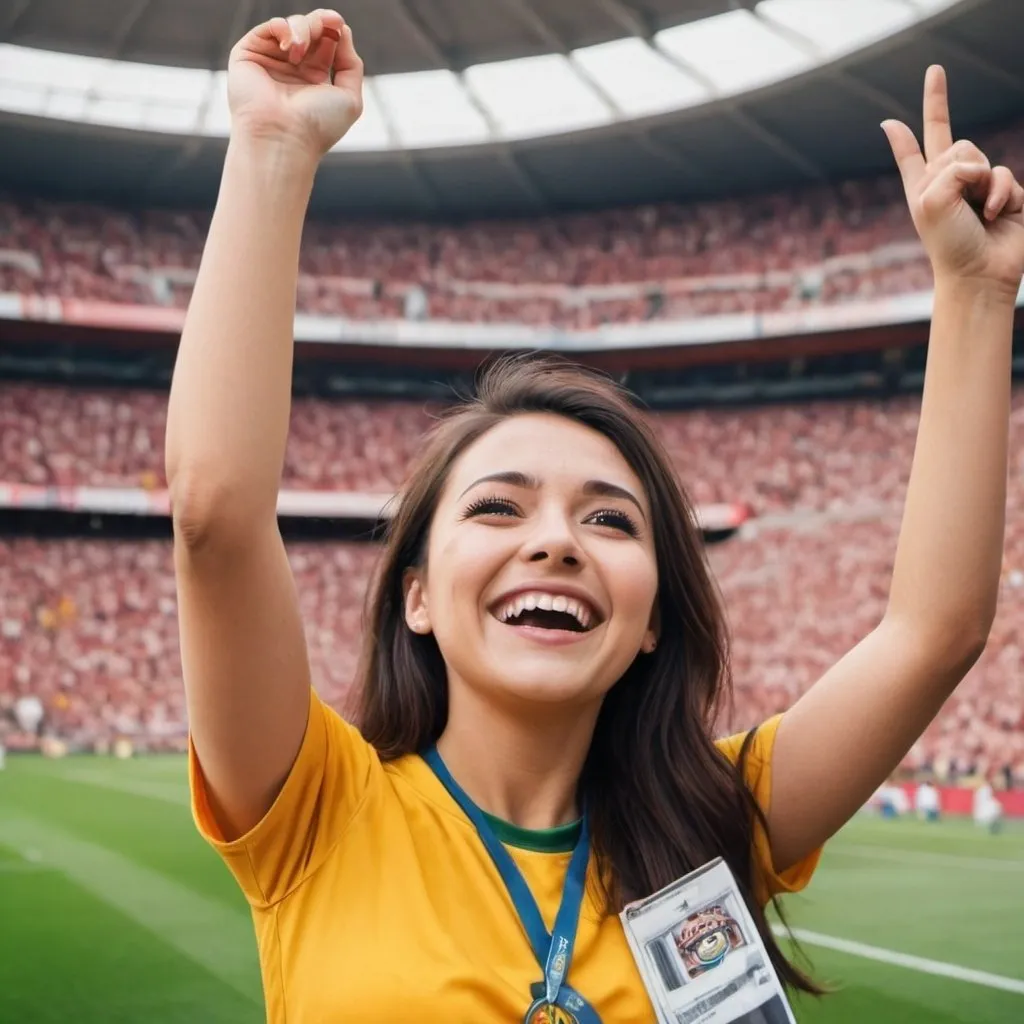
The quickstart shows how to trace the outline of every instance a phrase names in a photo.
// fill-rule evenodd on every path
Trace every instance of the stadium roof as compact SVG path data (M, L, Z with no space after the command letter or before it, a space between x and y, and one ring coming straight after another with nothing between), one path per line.
M875 171L890 166L877 121L888 115L916 121L924 66L938 59L950 68L957 125L968 128L1024 112L1024 78L1019 69L1020 0L630 0L460 0L366 0L344 5L370 72L365 116L325 163L315 204L324 209L434 215L537 211L552 208L734 193ZM176 1L114 0L56 6L55 0L0 0L0 41L51 47L50 51L0 45L0 107L8 141L0 185L139 202L211 202L229 125L220 58L243 27L269 13L268 0L202 0ZM127 57L199 65L171 67L128 63Z
M571 51L628 36L651 40L659 31L734 10L755 8L756 0L546 0L341 0L335 6L352 26L361 54L373 75L429 70L459 71L482 63ZM246 28L277 15L306 8L267 0L83 0L1 0L0 5L0 40L30 47L129 61L208 69L224 68L228 49Z

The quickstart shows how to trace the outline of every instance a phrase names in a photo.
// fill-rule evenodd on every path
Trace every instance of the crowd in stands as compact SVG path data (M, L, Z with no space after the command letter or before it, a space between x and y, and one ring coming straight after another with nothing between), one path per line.
M711 549L712 564L722 584L733 630L737 702L734 723L743 727L784 708L879 620L884 606L919 410L917 399L901 398L889 402L847 401L761 409L704 410L653 415L653 422L696 503L746 502L757 517L735 539ZM73 745L107 744L123 735L143 748L180 747L185 734L170 548L165 542L0 540L0 724L9 746L36 741L17 729L13 708L20 697L37 694L47 710L41 727ZM160 488L165 396L133 391L96 391L5 385L0 393L0 482L109 485ZM994 771L1024 787L1024 395L1014 394L1007 543L999 614L988 649L967 680L905 764L949 779ZM304 399L295 405L284 485L295 488L388 492L400 483L435 412L410 403L329 403ZM327 542L291 545L317 686L330 701L343 702L354 678L363 595L376 552L369 546Z
M688 205L665 204L527 220L456 225L310 222L305 232L298 295L300 312L365 320L392 318L524 323L568 329L669 318L679 319L859 300L927 289L931 275L909 219L897 177L889 177L751 199ZM919 411L917 399L903 398L883 403L858 401L660 414L651 417L695 503L745 502L757 517L740 535L710 552L732 623L737 701L731 726L748 726L788 706L876 622L883 612ZM0 539L0 742L17 749L51 736L74 748L104 748L124 737L142 749L181 749L186 734L170 545L155 541ZM177 307L188 303L209 215L163 211L137 212L0 199L0 293ZM162 489L166 395L136 390L92 390L0 384L0 483ZM952 779L981 774L1024 787L1024 393L1014 397L1008 531L999 614L987 650L969 677L904 763L906 769ZM414 404L302 400L295 403L283 482L287 488L385 493L399 487L437 410ZM290 544L317 689L331 701L344 706L356 671L362 602L377 550L365 544ZM1024 172L1024 125L980 140L994 160Z
M898 506L879 516L823 515L785 526L749 526L740 537L711 549L711 561L723 591L732 630L737 724L746 727L792 705L832 664L877 625L885 610L900 520ZM984 777L998 787L1024 787L1024 524L1018 499L1016 516L1010 516L997 616L985 653L901 766L907 773L932 775L946 784Z
M798 509L822 510L865 501L888 503L901 501L916 430L919 402L906 397L887 401L820 402L797 405L660 413L650 417L696 503L746 502L761 515ZM162 487L166 395L155 392L4 385L0 405L0 481L41 485ZM441 410L409 402L334 402L300 398L294 404L282 485L287 488L382 493L399 487L427 429ZM1024 394L1015 395L1015 450L1024 450Z
M185 735L185 710L178 645L176 601L170 543L85 540L18 540L0 540L0 591L5 595L0 618L0 737L9 749L35 746L40 736L54 736L73 749L107 747L120 738L130 739L142 750L181 750ZM375 552L370 546L353 544L307 545L295 545L291 553L318 689L327 700L341 701L354 675L362 598ZM46 712L35 736L20 729L15 705L28 694L40 699Z
M748 503L759 515L796 510L829 510L861 502L892 503L901 501L917 426L919 401L911 396L885 401L810 402L798 405L700 410L652 414L651 419L696 503L737 502ZM0 409L0 481L42 485L162 487L166 394L136 390L95 390L4 384ZM409 402L334 402L301 398L294 403L283 480L287 488L378 493L399 487L419 446L440 408ZM1014 395L1013 451L1024 451L1024 392Z
M660 204L518 221L491 221L452 225L426 223L310 222L304 236L298 297L300 312L359 320L408 318L476 322L512 322L564 329L587 329L605 324L770 311L928 290L931 274L908 215L898 177L891 176L752 198L694 204ZM0 292L177 307L187 305L208 223L208 214L159 211L132 213L94 207L0 200ZM994 162L1004 162L1024 174L1024 124L982 139Z
M182 750L186 731L170 544L162 541L56 540L0 540L0 591L6 595L0 621L0 737L9 749L34 747L43 735L57 738L73 749L106 749L120 738L130 739L138 750ZM751 531L712 551L711 562L722 586L732 629L736 708L723 728L748 726L786 708L834 662L877 623L884 609L899 517L878 520L823 520ZM904 768L950 781L983 775L1024 788L1024 625L1024 571L1005 572L996 627L984 656L935 723L906 759ZM342 709L347 707L358 659L364 593L378 549L366 545L333 542L290 545L317 690ZM18 730L15 702L28 694L41 700L46 713L32 734ZM1013 527L1007 561L1024 566L1024 531Z

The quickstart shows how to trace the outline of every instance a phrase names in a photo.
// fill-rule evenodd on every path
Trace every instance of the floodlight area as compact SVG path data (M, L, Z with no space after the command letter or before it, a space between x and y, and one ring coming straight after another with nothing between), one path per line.
M963 0L760 0L752 10L739 9L660 32L649 41L632 37L558 54L475 65L459 75L443 69L368 78L364 115L337 150L380 150L470 145L564 133L700 105L801 73L886 37ZM226 136L230 128L225 72L140 64L0 45L0 110L24 115L172 134Z

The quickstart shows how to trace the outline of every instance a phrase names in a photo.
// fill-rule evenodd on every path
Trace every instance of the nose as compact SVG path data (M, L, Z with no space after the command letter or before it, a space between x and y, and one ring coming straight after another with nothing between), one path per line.
M581 565L584 559L584 555L571 524L560 514L552 513L541 518L531 536L524 546L523 553L527 561L532 563L545 562L553 562L572 567Z

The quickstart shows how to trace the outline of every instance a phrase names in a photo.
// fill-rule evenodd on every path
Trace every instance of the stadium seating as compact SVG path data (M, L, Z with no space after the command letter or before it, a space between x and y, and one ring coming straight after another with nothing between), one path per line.
M409 317L471 322L516 322L569 329L663 318L682 319L867 299L929 289L930 272L907 213L898 177L892 176L749 199L682 205L668 203L523 221L481 222L461 225L310 222L305 232L298 297L301 312L360 320ZM201 252L209 215L152 211L136 215L97 207L0 201L0 292L180 307L187 304ZM993 161L1024 168L1024 124L982 139Z
M11 748L34 746L39 737L19 733L11 712L17 698L29 694L40 697L46 710L41 733L58 737L74 749L103 748L126 736L141 750L181 750L185 741L185 715L177 641L176 604L169 543L77 540L0 542L0 591L7 595L0 620L0 738ZM711 559L724 591L734 638L735 711L724 727L749 725L789 706L823 671L875 625L883 612L899 517L849 521L841 517L811 517L794 526L761 528L714 551ZM929 770L950 781L980 773L998 773L1024 787L1024 701L1019 682L1024 655L1024 573L1006 575L998 620L989 649L941 716L905 761L908 771ZM363 597L377 550L360 544L301 544L290 545L316 685L325 698L344 707L356 669ZM1024 532L1017 528L1011 537L1011 558L1024 559Z
M406 315L467 322L513 322L573 329L659 318L677 319L786 308L806 303L870 297L929 287L928 269L893 179L795 195L779 195L757 203L723 202L698 206L651 206L521 223L491 222L462 226L310 223L305 234L298 302L301 312L358 319L400 318ZM207 223L203 215L125 214L94 207L0 203L0 292L183 307L188 301ZM421 313L406 305L410 290L419 287L424 301Z
M931 281L895 176L743 201L640 207L527 221L456 226L310 223L304 237L298 305L306 312L363 319L428 316L463 321L514 321L567 328L849 301L925 289ZM903 398L884 403L851 401L782 407L659 414L651 417L695 503L743 502L759 517L737 538L711 552L733 625L737 702L734 724L747 725L788 705L881 616L919 411L917 400ZM122 735L149 749L181 748L185 728L169 545L81 540L0 542L0 736L8 746L35 745L40 737L19 731L13 709L20 696L38 695L46 708L44 728L75 746L103 745ZM0 292L180 307L188 300L207 225L204 215L153 211L137 215L98 208L0 200ZM162 488L166 395L137 390L92 390L5 384L0 386L0 483ZM988 649L970 677L904 764L909 771L934 770L944 779L1001 769L1024 787L1024 636L1024 393L1014 400L1008 532L1000 613ZM435 411L416 404L301 400L295 404L283 483L291 488L381 493L399 486ZM375 551L366 546L329 543L291 546L317 685L329 700L343 702L354 674L362 599ZM1024 125L982 140L995 161L1024 167Z
M37 738L19 734L12 711L17 698L30 694L42 698L46 712L41 731L59 738L72 747L89 749L123 736L133 739L142 750L181 749L185 738L185 714L177 631L176 604L170 545L165 542L122 542L73 539L61 541L0 540L0 588L6 597L0 617L0 737L12 749L36 743ZM375 551L365 545L295 545L291 553L318 688L329 701L343 698L354 673L362 600Z
M653 415L652 421L696 503L745 502L759 515L808 509L820 511L856 504L885 505L901 502L916 434L919 400L904 396L887 402L869 401L818 402L789 406L703 410ZM0 412L0 481L34 484L162 487L166 394L134 390L101 390L4 384ZM378 492L393 490L402 482L424 433L439 410L413 403L329 402L304 398L294 403L283 485L303 489ZM1014 451L1024 450L1024 391L1015 394Z
M745 501L758 517L737 538L711 550L733 625L737 703L735 723L743 726L787 706L881 617L919 412L917 399L903 398L886 403L851 401L759 409L711 410L656 415L652 418L695 502ZM151 749L181 746L184 728L170 549L164 542L18 541L0 542L0 726L12 746L36 741L16 732L10 711L19 695L39 694L47 707L47 726L75 745L105 744L122 734ZM136 391L97 391L5 385L0 410L0 481L159 487L166 396ZM986 655L906 762L907 769L937 771L944 779L992 769L1012 773L1024 787L1024 633L1024 392L1015 393L1006 559L999 616ZM302 401L295 403L284 484L298 488L386 492L400 483L433 412L414 404ZM355 669L362 598L375 553L366 545L300 543L291 547L317 684L329 699L343 702Z

